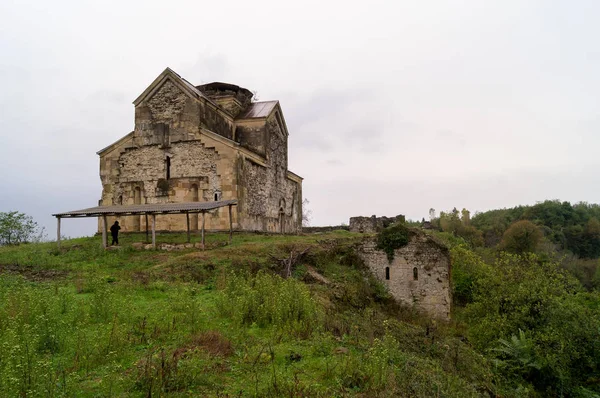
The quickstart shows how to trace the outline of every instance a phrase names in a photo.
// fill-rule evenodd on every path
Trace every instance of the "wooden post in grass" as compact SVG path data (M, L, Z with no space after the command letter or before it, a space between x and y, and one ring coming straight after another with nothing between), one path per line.
M232 206L231 204L227 207L229 207L228 211L229 215L229 245L231 245L232 241Z
M145 217L145 229L146 235L145 242L148 242L149 240L149 228L148 223L149 225L148 219L148 215L146 212Z
M156 249L156 214L152 214L152 243L153 249Z
M205 213L206 212L202 211L202 221L201 236L201 240L202 248L204 251L205 247Z
M187 243L190 243L190 223L189 212L186 212L187 230Z
M103 215L102 217L103 221L102 238L103 247L106 249L108 245L107 244L107 229L108 231L107 223L107 219L106 215Z
M61 242L61 218L59 217L57 217L57 245L60 250Z

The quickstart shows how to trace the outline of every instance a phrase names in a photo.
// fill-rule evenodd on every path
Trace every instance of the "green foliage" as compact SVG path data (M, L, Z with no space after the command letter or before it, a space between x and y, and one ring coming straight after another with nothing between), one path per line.
M467 209L463 209L461 213L455 208L450 212L440 212L440 217L436 220L436 224L438 224L441 231L453 234L454 236L461 237L473 247L482 246L483 244L483 239L481 231L471 225L470 217L470 213Z
M504 250L519 254L522 254L528 252L535 252L539 245L543 236L542 233L536 225L527 220L522 220L511 225L504 233L500 247Z
M218 297L217 306L220 314L233 319L236 325L251 325L255 324L260 327L273 326L293 335L307 337L314 331L319 319L318 309L308 290L305 285L292 278L284 279L276 275L260 272L254 276L233 274L228 277L228 282L225 288Z
M31 216L15 211L11 211L7 212L0 212L0 245L11 245L29 242L36 238L38 231L38 226Z
M352 249L362 236L340 231L325 234L298 236L235 234L233 245L225 246L227 234L208 234L208 251L187 250L176 252L137 251L130 249L103 251L98 237L64 241L61 250L48 243L0 247L0 391L7 396L306 396L316 397L347 396L475 397L480 396L593 396L598 393L599 333L600 296L585 292L548 254L519 256L471 247L464 239L449 232L432 232L449 245L452 258L452 288L458 321L440 324L392 301L383 285L370 276ZM295 244L311 250L298 266L293 278L281 279L271 267L270 255L283 253ZM183 234L159 235L159 241L186 241ZM141 242L144 234L132 235L126 239Z
M473 252L464 244L455 246L450 249L452 268L452 276L451 280L452 288L452 296L454 304L462 306L472 302L474 298L476 283L489 272L489 267L478 255Z
M532 340L526 336L525 332L519 329L519 336L513 335L511 336L510 340L503 339L499 339L500 346L492 350L499 353L506 358L503 363L526 375L533 369L540 370L541 366L535 357L534 344Z
M472 225L482 231L486 245L493 246L499 243L502 236L510 225L520 220L528 220L542 227L547 238L562 249L568 250L581 257L588 258L596 258L600 256L600 233L598 220L600 220L600 204L590 204L583 202L572 205L568 202L552 201L548 200L532 206L520 206L508 209L499 209L476 214L472 219Z
M402 223L396 223L384 229L378 233L376 239L377 249L382 250L385 252L390 263L394 260L394 251L408 244L410 236L410 230Z
M501 359L512 361L504 370L509 377L522 377L541 391L570 391L578 386L590 388L588 379L597 373L600 360L600 344L597 339L600 328L600 316L597 310L600 301L600 297L582 292L579 284L556 263L542 260L534 254L520 255L502 253L494 265L476 282L473 302L467 305L464 315L469 325L469 339L481 350L493 350ZM515 349L511 354L506 344L498 351L498 341L505 341ZM520 330L527 334L527 340L519 333L519 337L511 338Z

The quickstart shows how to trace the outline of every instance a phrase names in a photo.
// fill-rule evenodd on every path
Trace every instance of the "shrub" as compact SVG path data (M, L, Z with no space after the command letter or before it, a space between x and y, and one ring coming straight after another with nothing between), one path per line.
M260 327L273 326L299 336L307 337L315 329L319 316L317 306L306 286L294 279L284 279L275 275L259 272L255 277L249 277L248 275L232 274L224 290L220 294L217 301L218 312L222 315L230 317L239 325L250 325L255 324Z
M542 233L538 227L530 221L526 220L522 220L511 225L504 233L501 244L501 248L514 253L521 254L528 252L534 252L537 248L542 238Z
M410 231L404 224L398 223L384 229L378 233L376 240L377 244L377 249L383 250L385 252L390 263L393 261L395 250L403 247L408 244Z

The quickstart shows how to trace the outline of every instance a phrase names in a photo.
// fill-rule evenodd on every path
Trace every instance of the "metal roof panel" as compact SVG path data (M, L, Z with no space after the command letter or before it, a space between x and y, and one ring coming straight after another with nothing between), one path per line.
M224 200L212 202L188 202L172 203L156 204L124 205L98 206L84 209L53 214L56 217L93 217L107 215L123 215L146 214L176 214L202 212L211 210L222 207L233 205L237 205L237 200Z

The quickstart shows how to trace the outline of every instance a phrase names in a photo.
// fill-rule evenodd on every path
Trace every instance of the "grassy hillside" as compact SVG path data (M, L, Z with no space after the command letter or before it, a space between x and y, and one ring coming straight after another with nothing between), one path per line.
M124 235L119 250L102 250L99 237L67 240L59 251L53 243L0 247L0 395L10 397L112 396L303 397L503 397L552 396L597 397L600 386L600 296L597 291L588 291L551 256L526 253L521 255L470 246L466 240L449 233L432 232L449 245L453 266L454 320L448 324L433 321L393 302L383 287L366 270L353 248L362 236L343 231L301 236L236 234L232 245L226 245L227 235L209 234L207 250L188 249L173 252L134 250L130 243L143 241L144 235ZM159 242L185 242L184 234L159 235ZM290 278L281 278L287 259L297 259Z
M209 234L209 251L188 250L176 252L136 251L128 245L144 236L125 235L121 250L102 251L99 237L68 240L59 252L52 243L0 248L0 393L4 396L199 396L227 397L250 396L363 396L469 396L494 395L504 388L490 361L475 351L455 325L437 324L393 303L381 285L367 274L351 247L359 237L344 231L309 236L289 237L245 234L235 235L232 246L225 246L227 235ZM278 276L283 266L279 260L307 250L288 280ZM184 235L164 235L159 241L184 241Z

